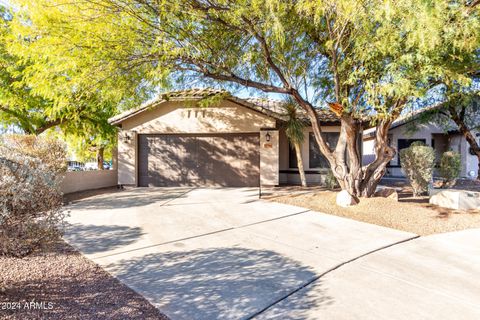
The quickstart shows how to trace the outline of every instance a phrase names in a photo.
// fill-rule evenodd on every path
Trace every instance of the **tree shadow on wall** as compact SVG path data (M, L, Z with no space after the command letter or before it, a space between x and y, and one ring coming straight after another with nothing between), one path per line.
M143 295L169 317L173 319L242 319L253 315L316 277L316 272L296 261L269 250L255 250L236 247L238 248L214 248L177 252L171 252L148 254L143 257L119 261L106 267L108 271ZM296 304L291 306L289 312L294 312L297 319L302 319L308 309L331 304L334 300L322 291L321 296L314 299L303 299Z
M256 187L259 183L259 152L256 144L256 137L248 137L244 140L235 136L215 137L194 137L178 135L170 137L153 137L149 143L149 147L142 151L139 157L139 178L142 185L159 187L178 186L205 186Z

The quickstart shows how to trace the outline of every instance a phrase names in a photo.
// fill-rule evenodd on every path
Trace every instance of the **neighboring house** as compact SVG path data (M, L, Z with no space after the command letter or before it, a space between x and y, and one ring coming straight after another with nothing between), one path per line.
M405 177L400 164L399 151L410 146L414 141L420 141L435 149L437 165L443 153L450 150L460 153L462 166L461 171L461 177L476 178L478 171L478 161L476 156L469 153L470 147L464 136L455 130L445 131L444 127L432 121L428 123L420 123L416 122L420 115L431 108L427 108L402 117L393 122L389 132L389 144L397 150L397 154L387 167L386 177ZM370 128L363 131L363 165L368 164L374 160L374 144L375 128ZM474 130L474 134L478 139L480 136L480 132Z
M192 89L168 93L133 110L129 110L110 119L110 123L119 127L118 142L118 183L123 185L146 186L247 186L274 185L299 182L299 176L293 150L291 152L282 124L285 118L279 101L260 99L243 99L230 95L226 91L211 89ZM321 155L310 128L306 128L306 136L302 150L308 182L319 183L328 171L327 162ZM340 129L337 117L329 111L318 110L323 132L332 143L336 143ZM198 106L200 102L210 97L219 95L223 97L220 102L206 106Z

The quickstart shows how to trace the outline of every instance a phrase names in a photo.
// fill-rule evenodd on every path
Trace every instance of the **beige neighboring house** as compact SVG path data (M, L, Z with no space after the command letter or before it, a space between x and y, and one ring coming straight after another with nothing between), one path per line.
M211 89L191 89L167 93L135 109L127 111L109 119L110 123L119 127L118 140L118 183L122 185L145 186L218 186L232 187L270 185L300 182L296 163L295 152L291 149L282 126L285 118L279 101L262 99L243 99L231 95L226 91ZM311 132L311 128L307 128L302 153L308 181L317 184L321 182L328 171L328 165L321 155ZM338 119L333 113L323 110L318 111L324 133L331 143L336 143L340 130ZM201 102L208 98L217 99L223 97L214 104L203 106Z
M423 110L404 116L393 122L389 132L389 144L397 150L397 154L387 167L386 177L404 177L400 164L399 155L399 151L410 146L414 141L420 141L435 149L437 165L440 160L443 153L450 150L460 153L462 167L460 176L471 179L477 177L478 171L478 158L470 153L470 146L462 134L455 130L446 132L444 128L433 121L432 122L412 125L422 112L431 108ZM374 142L375 128L370 128L363 131L363 165L368 164L374 160ZM479 139L480 132L474 130L473 134Z

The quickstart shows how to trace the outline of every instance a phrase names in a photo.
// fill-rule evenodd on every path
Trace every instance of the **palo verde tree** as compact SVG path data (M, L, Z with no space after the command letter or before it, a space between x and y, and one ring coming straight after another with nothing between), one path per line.
M0 6L0 104L0 122L4 125L14 125L26 133L31 134L38 134L58 123L58 119L52 120L42 111L51 107L52 102L32 93L32 89L21 83L22 72L26 69L18 64L19 59L13 55L9 53L6 47L6 40L10 33L10 28L9 23L12 18L12 16L6 8Z
M472 83L467 87L454 83L449 85L443 84L439 86L438 97L433 101L434 107L429 108L413 125L414 129L420 124L432 121L441 126L445 131L456 130L465 138L470 147L469 149L471 154L477 157L479 165L477 179L480 179L480 145L476 137L475 131L480 132L480 87L478 83L478 79L472 79Z
M50 129L67 141L77 154L89 159L96 157L99 169L103 169L104 153L110 154L115 144L116 130L108 123L108 119L120 110L129 108L145 98L148 93L141 85L137 86L132 85L112 87L113 83L105 82L92 83L87 74L81 73L82 69L75 68L75 60L71 59L61 62L57 60L58 65L51 63L46 56L30 54L30 48L36 43L34 39L28 36L20 38L18 30L31 23L24 15L13 21L13 13L6 8L0 7L0 68L0 125L16 127L27 134L39 135ZM134 91L122 90L128 88Z
M478 160L478 165L477 180L480 180L480 146L478 140L474 134L474 130L480 133L480 92L469 93L465 92L455 92L448 95L448 99L445 103L445 111L440 113L445 119L445 113L454 122L458 129L458 130L464 137L470 146L470 150L471 154L476 156Z
M476 57L480 31L478 1L375 0L371 1L343 0L322 1L318 0L180 0L176 1L158 0L17 0L19 21L28 17L29 23L17 23L16 32L23 38L35 39L21 50L27 58L36 57L37 64L31 78L42 78L47 66L53 65L58 74L69 73L69 68L79 69L79 73L69 77L70 83L113 83L119 88L145 81L152 85L187 84L194 80L219 83L227 87L248 88L291 97L307 114L320 150L328 161L342 189L355 196L371 196L396 151L387 145L387 133L391 123L398 117L411 99L422 95L445 78L458 83L464 82L468 71L464 66ZM341 129L338 145L330 147L323 136L315 106L331 108L339 117ZM362 167L359 142L362 124L367 120L376 127L375 161Z

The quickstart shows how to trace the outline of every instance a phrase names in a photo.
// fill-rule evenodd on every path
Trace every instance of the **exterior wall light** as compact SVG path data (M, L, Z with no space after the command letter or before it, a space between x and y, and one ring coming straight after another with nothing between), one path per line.
M123 137L123 142L126 143L130 143L131 139L131 137L129 133L128 132L124 132Z
M269 142L270 142L271 138L270 134L269 133L268 131L265 136L266 141Z

